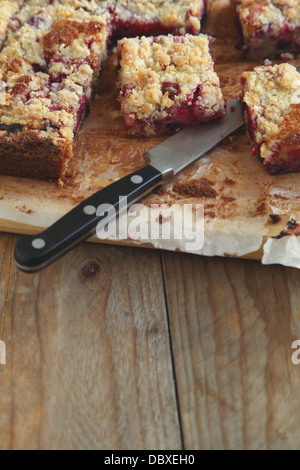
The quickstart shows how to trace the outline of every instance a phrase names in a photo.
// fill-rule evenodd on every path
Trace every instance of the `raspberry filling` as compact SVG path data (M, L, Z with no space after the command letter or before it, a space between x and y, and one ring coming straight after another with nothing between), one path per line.
M225 110L214 111L208 110L204 103L202 101L202 86L199 85L194 92L187 96L185 101L180 101L176 103L170 108L168 110L168 115L164 118L156 118L155 113L151 119L141 120L135 114L135 117L128 113L124 112L125 126L126 130L137 129L139 133L144 134L147 127L151 127L156 135L169 135L185 127L196 124L200 122L205 122L225 115ZM173 100L180 92L180 85L172 82L162 82L162 93L168 93L169 98ZM121 101L127 99L132 93L132 87L124 86L122 90Z

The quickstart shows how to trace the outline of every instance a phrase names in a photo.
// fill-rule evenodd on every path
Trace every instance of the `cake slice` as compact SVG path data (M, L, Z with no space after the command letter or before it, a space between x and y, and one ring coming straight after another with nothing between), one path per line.
M244 56L249 59L272 58L280 57L282 58L294 56L300 53L300 0L231 0L236 10L238 20L242 34L242 44L240 46Z
M141 35L153 36L170 33L183 35L184 33L198 34L201 26L201 20L205 12L207 0L132 0L117 0L115 13L116 21L116 33L119 38L126 37L143 36Z
M300 74L291 64L282 64L269 67L265 66L257 67L251 72L243 72L242 81L244 88L244 101L246 108L246 120L251 141L253 155L257 155L262 161L264 166L273 174L292 172L300 171Z
M209 50L210 38L204 35L195 36L188 34L184 36L164 36L123 39L118 42L118 48L120 63L120 99L122 113L124 117L126 128L129 134L149 136L170 134L183 127L212 119L225 114L225 104L220 87L219 79L213 68L213 63Z
M72 141L92 96L93 84L101 69L101 65L105 59L109 34L105 16L93 15L82 9L76 10L69 5L56 4L43 6L27 4L10 22L7 38L0 56L0 78L6 87L5 97L0 101L0 173L18 176L55 179L63 177L67 170L67 164L72 155Z

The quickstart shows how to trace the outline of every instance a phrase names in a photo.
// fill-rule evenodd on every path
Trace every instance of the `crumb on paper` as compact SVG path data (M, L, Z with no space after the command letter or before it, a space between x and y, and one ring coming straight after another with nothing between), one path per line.
M266 203L263 201L261 201L257 207L256 210L255 216L257 215L261 215L265 214L266 210Z

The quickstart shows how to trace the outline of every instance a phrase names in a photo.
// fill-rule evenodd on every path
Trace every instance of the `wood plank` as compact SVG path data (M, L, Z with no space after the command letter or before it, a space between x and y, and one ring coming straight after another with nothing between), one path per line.
M1 289L0 315L6 314L4 336L7 346L7 364L0 366L0 449L180 449L181 443L170 351L160 259L158 252L84 244L42 273L29 276L19 272L11 262L13 245L11 236L0 235Z
M293 341L300 338L299 300L300 296L300 272L294 269L277 266L262 266L258 262L234 259L206 258L163 252L163 261L174 363L185 449L298 449L300 445L299 425L300 417L299 389L300 385L300 366L294 365L291 360L293 351L291 347Z

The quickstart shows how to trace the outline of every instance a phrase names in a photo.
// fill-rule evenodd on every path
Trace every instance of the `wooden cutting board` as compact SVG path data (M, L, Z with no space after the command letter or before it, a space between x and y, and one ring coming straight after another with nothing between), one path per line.
M297 219L300 215L300 174L272 176L267 173L257 159L251 157L248 137L243 129L213 150L204 159L188 168L166 186L142 201L148 206L152 204L205 204L205 246L198 254L229 256L245 256L249 258L262 259L264 243L284 230L290 217ZM116 54L112 52L100 80L96 96L91 106L90 113L85 120L76 138L74 156L70 169L72 175L63 186L50 182L0 176L0 230L18 233L35 233L51 224L72 207L96 191L144 165L142 154L161 142L165 138L134 138L126 136L117 100L118 92L116 85L117 69ZM214 0L209 2L208 15L202 31L213 35L216 39L212 47L215 68L220 77L222 89L227 100L234 98L240 93L240 76L243 71L252 69L257 63L241 61L240 53L234 48L239 38L229 0ZM105 240L109 242L185 251L183 245L176 242L126 239L121 241ZM278 240L271 250L286 250L287 242ZM281 215L275 222L268 216L275 213ZM290 62L300 66L300 60ZM268 261L275 262L272 256ZM281 259L277 262L288 263Z

